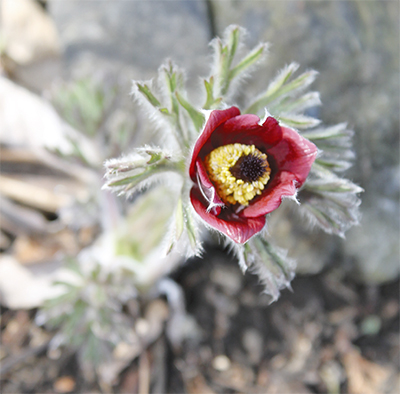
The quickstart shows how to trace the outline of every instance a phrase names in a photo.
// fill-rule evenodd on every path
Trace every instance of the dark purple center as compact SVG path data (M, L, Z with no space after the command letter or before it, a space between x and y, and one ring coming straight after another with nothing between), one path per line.
M237 179L241 179L246 182L252 182L257 180L264 175L267 170L267 163L261 158L257 156L251 154L246 156L242 156L229 170L233 176Z

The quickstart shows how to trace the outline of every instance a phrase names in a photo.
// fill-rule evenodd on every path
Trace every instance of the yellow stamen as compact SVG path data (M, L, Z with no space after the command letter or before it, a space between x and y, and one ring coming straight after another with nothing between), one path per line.
M205 166L212 182L216 187L219 197L226 203L234 204L238 203L242 205L247 206L254 197L261 194L265 186L269 180L271 171L267 159L267 155L258 150L254 145L247 145L236 143L219 147L210 152L205 159Z

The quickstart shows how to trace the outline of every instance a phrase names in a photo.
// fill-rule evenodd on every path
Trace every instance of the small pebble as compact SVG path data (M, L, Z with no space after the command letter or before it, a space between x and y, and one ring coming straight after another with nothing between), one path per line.
M136 331L136 333L140 336L145 336L148 332L150 329L149 323L145 319L141 318L139 319L138 319L135 327Z
M75 389L76 383L72 376L64 376L57 379L54 384L54 390L59 393L66 393L71 392Z
M212 362L212 365L214 369L221 372L226 371L229 369L231 365L231 361L230 360L227 356L223 355L217 355Z
M364 318L361 323L360 329L363 335L370 335L372 336L378 334L381 328L381 320L379 316L375 315L369 315Z
M388 301L382 311L382 318L385 319L390 319L396 317L396 316L399 311L399 303L397 300L393 299L389 300Z

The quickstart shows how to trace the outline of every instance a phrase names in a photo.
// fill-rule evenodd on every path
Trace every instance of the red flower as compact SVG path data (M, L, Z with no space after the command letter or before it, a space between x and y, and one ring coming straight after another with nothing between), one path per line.
M225 110L216 110L212 111L204 129L195 144L189 170L190 176L194 183L190 193L191 202L195 210L206 223L229 237L237 243L244 243L255 234L261 231L265 224L265 215L278 208L284 196L294 196L298 188L302 186L306 179L317 154L317 149L315 145L298 134L295 130L282 126L272 117L268 117L262 125L258 116L250 114L240 115L240 110L234 106Z

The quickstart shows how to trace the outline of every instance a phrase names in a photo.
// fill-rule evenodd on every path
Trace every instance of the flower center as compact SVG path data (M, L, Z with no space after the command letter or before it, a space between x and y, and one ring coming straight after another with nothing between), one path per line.
M247 145L236 143L219 147L210 152L205 159L205 166L210 177L217 189L219 197L226 203L234 204L238 203L242 205L247 206L254 197L261 194L265 186L269 180L271 171L267 159L267 155L258 150L254 145Z

